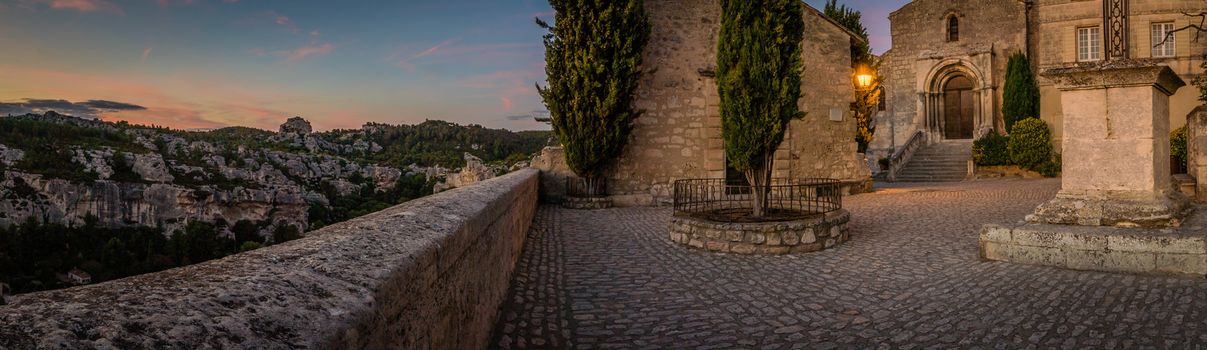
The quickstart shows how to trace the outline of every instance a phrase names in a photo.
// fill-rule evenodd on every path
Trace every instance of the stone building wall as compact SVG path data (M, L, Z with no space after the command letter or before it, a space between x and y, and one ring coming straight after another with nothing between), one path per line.
M266 349L324 348L385 349L485 349L537 207L538 171L526 169L476 184L424 197L391 208L311 232L305 238L194 265L86 286L14 296L0 310L0 349L165 349L169 348Z
M883 156L906 141L916 132L926 128L928 117L935 118L935 107L926 105L925 96L941 94L942 79L949 78L943 71L959 71L973 79L977 88L982 119L976 124L977 136L1002 125L1000 106L1006 65L1010 54L1025 50L1026 36L1025 5L1015 0L916 0L889 14L893 47L883 55L881 74L885 79L887 111L877 122L876 138L869 148L878 156ZM947 19L953 15L959 19L959 40L952 42L947 41Z
M887 111L877 121L877 139L871 144L869 154L874 158L885 156L901 146L915 131L926 128L925 95L942 91L929 90L928 71L947 63L962 62L987 75L985 87L994 89L991 103L982 101L981 106L993 113L993 125L998 131L1002 128L1001 106L1006 64L1011 53L1024 50L1029 36L1032 65L1035 70L1076 63L1076 28L1102 25L1102 0L1035 0L1030 12L1020 0L915 0L890 14L893 47L883 55L882 75L886 78ZM1181 13L1207 10L1207 0L1129 0L1129 50L1132 58L1150 58L1152 44L1150 26L1158 22L1173 22L1178 29L1195 21ZM1168 65L1187 82L1201 73L1202 56L1207 53L1207 40L1193 42L1189 31L1176 34L1176 57L1157 59L1159 63ZM1041 97L1041 117L1051 126L1059 150L1062 130L1060 94L1050 82L1040 77ZM1184 87L1171 97L1171 125L1176 128L1184 125L1187 114L1200 105L1197 90ZM960 40L954 43L946 42L946 16L957 13L960 19Z
M646 74L640 83L636 107L646 112L635 123L635 129L624 153L609 172L609 189L619 205L656 204L670 200L673 180L689 178L720 178L725 176L725 158L721 132L717 89L711 73L715 70L720 8L719 1L683 0L651 0L644 2L653 28L644 59ZM855 125L848 108L853 98L849 48L851 35L807 5L806 5L801 106L809 115L803 120L793 121L788 136L777 155L776 177L826 177L861 183L868 181L869 175L862 158L858 155L854 138ZM830 109L837 109L840 121L830 121Z
M1102 1L1037 0L1032 18L1035 23L1034 64L1038 69L1077 63L1076 46L1076 28L1102 25ZM1207 0L1129 0L1129 34L1128 47L1131 58L1147 59L1152 57L1152 43L1150 28L1153 23L1173 22L1176 29L1199 21L1185 16L1182 12L1197 12L1207 10ZM1203 55L1207 54L1207 40L1194 42L1192 32L1180 32L1175 35L1175 57L1157 59L1158 63L1169 65L1187 83L1200 74ZM1048 122L1059 144L1062 131L1062 111L1059 91L1047 80L1041 77L1039 81L1041 88L1041 118ZM1187 115L1199 105L1197 88L1185 87L1170 97L1170 124L1175 128L1185 125Z

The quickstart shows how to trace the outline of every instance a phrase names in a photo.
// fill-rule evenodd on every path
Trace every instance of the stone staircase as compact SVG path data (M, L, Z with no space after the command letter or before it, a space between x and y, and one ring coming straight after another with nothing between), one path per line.
M968 164L971 159L971 140L960 140L952 141L948 140L925 146L916 152L897 176L897 182L953 182L962 181L968 178Z

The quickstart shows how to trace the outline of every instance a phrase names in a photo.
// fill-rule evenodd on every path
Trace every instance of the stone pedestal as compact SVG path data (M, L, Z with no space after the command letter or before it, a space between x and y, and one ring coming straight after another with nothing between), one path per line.
M1154 65L1150 62L1125 60L1044 70L1043 76L1054 81L1061 94L1063 117L1062 188L1055 199L1040 206L1026 220L1033 223L1131 227L1161 227L1176 226L1185 216L1189 201L1171 187L1169 159L1169 96L1186 84L1166 66Z
M983 259L1075 269L1207 278L1207 216L1190 216L1190 200L1172 188L1169 163L1169 96L1186 84L1167 67L1140 61L1112 61L1105 63L1047 70L1043 73L1060 88L1064 117L1063 170L1062 187L1056 198L1038 207L1025 223L1013 225L984 225L980 235L980 254Z
M1195 178L1195 200L1199 202L1207 202L1207 106L1200 106L1190 113L1187 117L1187 166L1188 174Z

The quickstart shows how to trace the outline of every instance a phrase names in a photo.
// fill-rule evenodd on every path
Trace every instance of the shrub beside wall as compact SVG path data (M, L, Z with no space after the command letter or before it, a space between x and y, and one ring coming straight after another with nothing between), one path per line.
M1187 147L1187 128L1184 126L1170 132L1170 144L1171 148L1170 153L1174 161L1180 162L1180 166L1179 169L1186 169L1188 156Z
M1046 123L1037 118L1027 118L1015 123L1010 136L1002 136L996 133L990 133L973 142L972 154L975 164L979 166L1002 166L1017 165L1022 168L1035 171L1046 177L1054 177L1059 176L1061 169L1061 161L1060 154L1054 151L1051 141L1051 132Z
M1035 170L1041 165L1052 160L1051 133L1046 123L1037 118L1027 118L1015 123L1008 141L1008 148L1011 158L1015 164L1025 168Z
M972 155L976 165L985 166L1013 165L1008 148L1008 144L1009 138L1001 135L995 132L991 132L983 137L974 141L972 147Z

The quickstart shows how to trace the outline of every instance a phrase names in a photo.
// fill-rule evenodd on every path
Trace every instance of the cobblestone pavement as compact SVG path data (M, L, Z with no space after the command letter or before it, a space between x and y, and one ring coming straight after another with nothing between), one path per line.
M626 208L576 212L546 205L538 212L492 342L498 348L765 348L769 349L890 348L1183 348L1207 345L1207 281L1074 271L978 260L977 232L981 224L1016 222L1037 205L1053 196L1059 185L1058 180L996 180L960 183L897 186L846 198L844 204L852 213L851 240L835 249L798 255L767 257L728 255L692 250L668 241L669 208Z

